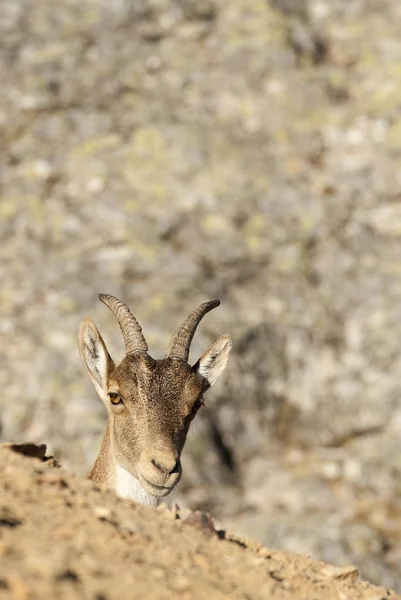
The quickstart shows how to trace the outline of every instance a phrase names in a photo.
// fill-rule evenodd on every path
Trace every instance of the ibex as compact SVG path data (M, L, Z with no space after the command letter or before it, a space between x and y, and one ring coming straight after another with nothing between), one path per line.
M94 322L86 317L81 323L78 340L80 354L96 390L107 409L108 420L100 452L88 477L94 481L105 484L122 497L127 497L142 504L156 506L160 498L170 493L180 479L182 471L180 458L190 424L202 404L205 391L215 383L226 367L232 344L229 335L222 335L199 359L192 367L188 363L190 345L198 325L205 314L219 305L221 301L215 300L203 303L187 317L172 338L165 359L155 361L148 353L148 347L139 324L126 305L113 296L100 294L99 298L114 314L120 326L125 343L126 355L119 365L115 365Z

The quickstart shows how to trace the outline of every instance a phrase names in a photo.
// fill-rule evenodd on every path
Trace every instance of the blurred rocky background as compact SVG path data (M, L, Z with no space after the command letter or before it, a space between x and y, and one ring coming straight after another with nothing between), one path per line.
M183 480L175 496L180 505L212 511L228 528L279 548L295 550L339 565L355 563L366 579L401 589L401 119L401 3L397 0L17 0L0 1L0 259L1 439L45 442L66 467L85 475L96 456L106 416L75 349L80 318L93 317L117 360L124 352L117 322L96 297L99 291L116 295L129 304L142 325L154 357L161 357L176 326L199 302L219 296L223 305L205 318L193 343L193 361L221 334L228 331L234 338L234 353L225 376L206 397L206 403L192 429L185 451Z

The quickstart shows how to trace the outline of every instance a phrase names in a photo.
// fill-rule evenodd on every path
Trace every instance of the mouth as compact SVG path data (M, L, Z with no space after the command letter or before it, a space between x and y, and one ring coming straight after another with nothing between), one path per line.
M159 486L151 482L147 479L139 472L139 479L141 484L145 491L152 495L156 497L163 497L169 494L175 486L177 482L175 482L169 486Z

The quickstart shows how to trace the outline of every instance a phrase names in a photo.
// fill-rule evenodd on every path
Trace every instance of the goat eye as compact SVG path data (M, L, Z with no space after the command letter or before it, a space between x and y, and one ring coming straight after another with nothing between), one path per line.
M194 404L192 409L192 413L195 414L200 408L204 403L204 402L203 398L199 398Z
M108 395L112 404L115 405L121 404L122 402L121 396L117 393L110 392Z

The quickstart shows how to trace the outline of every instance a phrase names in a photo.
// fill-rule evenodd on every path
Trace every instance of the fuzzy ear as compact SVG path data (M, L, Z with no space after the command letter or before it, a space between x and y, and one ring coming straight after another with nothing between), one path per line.
M211 387L217 380L224 371L226 367L232 346L232 342L229 335L225 334L220 337L201 357L193 367L193 369L201 375L207 381L207 387Z
M86 367L91 379L100 398L104 401L108 391L107 386L108 376L115 366L109 354L106 346L95 324L92 320L85 318L81 324L78 337L78 345L81 358Z

